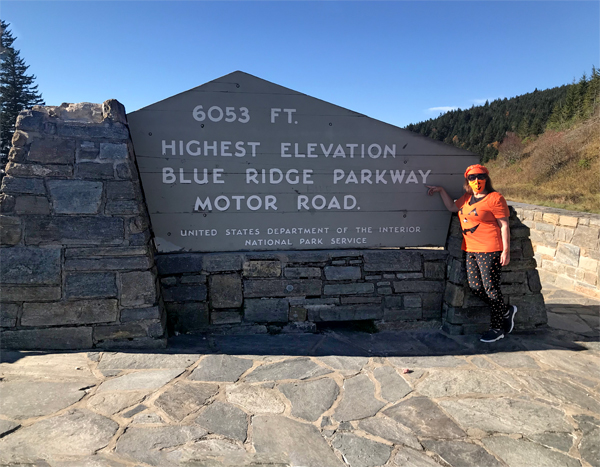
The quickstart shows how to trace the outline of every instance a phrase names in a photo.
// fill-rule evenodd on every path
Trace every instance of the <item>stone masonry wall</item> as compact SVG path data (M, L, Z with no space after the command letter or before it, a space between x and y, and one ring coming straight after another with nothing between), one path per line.
M5 176L0 189L0 306L1 346L7 348L32 349L111 348L161 347L165 345L165 314L160 301L148 219L123 106L114 99L100 104L64 104L58 107L36 107L19 115Z
M454 215L447 249L364 250L360 251L339 250L304 252L241 253L204 254L192 253L158 255L157 264L171 332L195 332L209 330L213 332L315 332L318 322L373 320L379 329L413 329L444 326L445 331L456 334L480 333L489 327L489 310L485 304L470 294L466 278L463 253L460 248L462 237L458 218ZM502 272L502 288L506 302L519 306L516 323L517 329L533 329L548 322L528 229L511 210L511 263Z
M440 326L448 251L431 249L407 250L352 251L346 250L295 252L200 254L194 253L157 255L157 262L163 296L169 317L169 326L172 332L194 332L208 329L219 332L259 332L275 331L291 332L314 331L318 322L335 321L374 320L381 328L392 327L412 328Z
M519 218L515 209L510 206L511 258L509 265L502 268L501 279L501 289L506 303L518 307L515 323L516 330L534 329L547 323L546 311L543 297L541 293L542 288L531 241L529 228ZM449 255L443 310L444 331L454 334L467 334L483 332L489 328L490 320L489 308L478 298L471 294L466 277L464 253L461 249L462 237L460 222L457 216L453 216L447 248Z
M553 284L560 288L584 294L591 297L600 298L600 215L596 214L577 212L518 203L511 203L518 216L531 230L531 238L539 271L544 283Z

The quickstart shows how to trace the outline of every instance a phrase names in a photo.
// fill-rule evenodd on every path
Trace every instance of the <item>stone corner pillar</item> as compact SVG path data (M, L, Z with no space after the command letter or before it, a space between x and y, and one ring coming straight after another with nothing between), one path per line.
M540 279L528 228L519 218L515 210L511 205L509 221L511 234L511 260L509 265L502 268L501 289L506 303L519 307L515 320L516 330L530 330L548 323ZM464 254L461 249L462 237L460 222L457 215L453 215L446 248L449 252L445 291L442 315L443 319L443 329L450 334L467 334L483 332L489 328L490 316L489 308L479 299L470 293L466 276Z
M0 188L0 343L3 348L30 349L142 348L166 346L165 315L159 292L149 221L123 105L111 98L102 104L83 103L54 106L37 106L18 115L5 175Z

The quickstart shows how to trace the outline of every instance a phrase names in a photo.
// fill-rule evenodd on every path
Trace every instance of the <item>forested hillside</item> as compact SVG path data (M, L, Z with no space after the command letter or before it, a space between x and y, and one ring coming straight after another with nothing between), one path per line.
M498 99L481 106L474 106L469 109L450 111L434 119L409 125L405 128L434 139L466 149L479 154L484 162L497 157L499 144L506 138L508 131L522 140L542 134L546 128L559 129L591 116L596 105L600 88L600 74L594 66L589 78L584 74L578 82L541 91L537 89L530 93L508 99Z
M495 187L509 200L581 211L600 213L600 73L594 66L589 79L585 74L579 81L572 84L543 91L537 91L510 99L497 100L487 105L447 113L435 119L406 127L435 139L464 148L479 154L489 170Z

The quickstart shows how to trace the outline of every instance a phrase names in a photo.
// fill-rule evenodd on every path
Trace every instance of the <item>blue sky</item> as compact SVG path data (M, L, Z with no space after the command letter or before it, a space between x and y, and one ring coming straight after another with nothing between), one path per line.
M116 97L130 112L237 70L242 71L401 127L436 116L445 109L455 107L466 108L486 102L568 83L600 65L600 2L596 1L469 1L303 2L205 1L165 2L155 1L2 1L1 18L9 23L17 39L14 46L20 50L49 106L67 102L99 102Z

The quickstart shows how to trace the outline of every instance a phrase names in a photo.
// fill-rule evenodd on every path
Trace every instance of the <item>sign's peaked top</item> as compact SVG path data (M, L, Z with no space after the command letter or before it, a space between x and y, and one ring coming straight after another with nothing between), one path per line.
M285 95L302 96L319 101L336 108L340 111L347 112L359 116L364 115L305 94L238 70L193 88L144 107L132 113L148 110L154 110L171 100L189 96L198 93L226 93L278 95Z
M129 119L139 113L149 112L177 111L188 107L189 101L195 101L203 94L214 94L248 96L265 102L287 96L303 99L308 105L318 109L321 114L334 116L353 117L359 117L365 121L370 121L372 125L385 127L394 132L401 133L415 141L419 141L418 145L431 147L432 151L441 155L462 155L477 156L474 153L427 137L373 118L326 101L305 94L238 70L196 87L165 99L128 114Z

